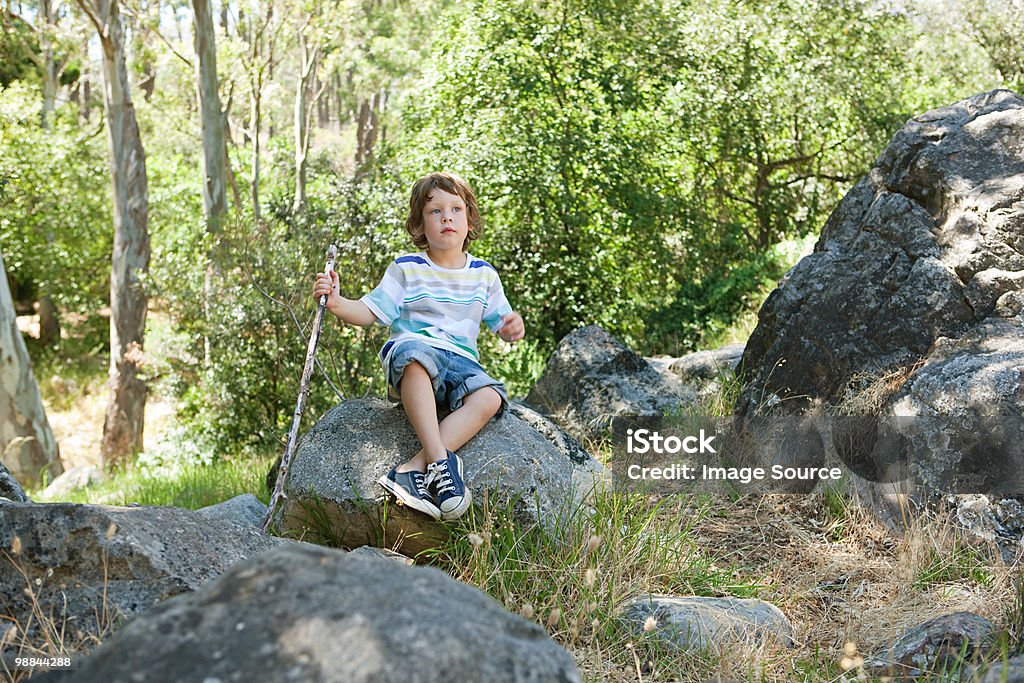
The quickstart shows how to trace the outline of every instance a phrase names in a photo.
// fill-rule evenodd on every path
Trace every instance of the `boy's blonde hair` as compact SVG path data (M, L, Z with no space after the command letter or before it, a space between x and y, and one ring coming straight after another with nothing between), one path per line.
M466 204L468 232L462 248L466 251L470 243L481 236L483 224L480 217L474 192L466 181L460 177L451 173L435 172L421 178L414 185L411 192L406 228L417 248L425 250L429 246L424 232L423 210L434 191L439 190L459 196Z

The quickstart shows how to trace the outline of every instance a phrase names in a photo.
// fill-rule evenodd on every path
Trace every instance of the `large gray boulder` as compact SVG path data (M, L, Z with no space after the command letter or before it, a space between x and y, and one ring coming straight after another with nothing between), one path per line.
M285 484L285 500L275 513L273 523L278 532L311 541L352 548L366 544L397 549L411 557L442 544L449 527L417 512L385 502L377 480L393 466L410 458L420 447L403 410L378 399L350 399L329 411L299 442ZM478 507L487 502L493 505L511 505L517 521L524 525L538 525L555 532L566 515L572 514L602 480L604 468L574 441L527 407L513 405L501 418L491 421L458 452L464 463L464 479ZM530 425L543 425L561 440L551 441Z
M698 392L670 374L660 372L647 361L599 326L591 325L577 329L561 340L549 360L545 370L526 398L527 403L536 407L579 439L601 439L610 432L622 434L628 426L642 422L646 425L656 426L663 415L678 411L697 400Z
M77 671L54 673L38 678L42 681L74 681L78 683L132 683L139 680L159 680L168 683L210 681L293 681L305 683L417 682L530 682L573 683L581 680L572 657L555 644L541 627L509 612L488 596L430 567L406 567L396 562L308 546L277 548L236 566L196 592L174 598L129 623L83 662Z
M764 303L743 357L744 387L737 409L740 416L761 412L800 413L816 402L832 405L842 398L854 380L906 368L931 355L938 339L959 340L991 316L1002 296L1022 290L1024 266L1024 99L1008 91L997 89L911 119L895 136L868 174L852 188L828 220L813 253L798 262Z
M263 534L257 529L226 522L211 523L194 511L169 507L113 507L92 505L17 503L0 500L0 546L11 558L0 557L0 591L9 615L25 627L35 599L42 614L51 615L57 626L65 630L68 642L76 642L89 634L101 633L121 617L134 615L171 596L194 590L239 560L288 541Z

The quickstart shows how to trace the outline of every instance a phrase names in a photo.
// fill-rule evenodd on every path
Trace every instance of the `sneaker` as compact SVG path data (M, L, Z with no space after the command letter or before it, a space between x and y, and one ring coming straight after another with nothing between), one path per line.
M425 474L417 471L397 472L395 467L377 481L382 487L393 495L399 502L436 520L441 519L441 512L433 502L426 486Z
M471 501L471 494L464 484L462 476L463 469L462 462L458 455L448 450L448 457L428 465L426 480L427 489L433 495L442 519L447 520L455 519L463 515L469 508Z

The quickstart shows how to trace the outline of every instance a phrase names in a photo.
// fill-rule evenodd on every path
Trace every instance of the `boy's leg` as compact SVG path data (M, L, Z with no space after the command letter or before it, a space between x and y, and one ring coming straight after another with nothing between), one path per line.
M429 463L447 458L447 450L456 451L478 433L485 423L498 412L502 404L502 398L493 388L485 387L466 396L461 406L438 424L435 397L429 373L419 362L408 363L403 373L401 383L401 400L409 420L423 447L411 459L397 467L397 472L424 471Z
M445 443L442 438L437 419L437 411L432 383L427 371L419 362L409 362L404 371L401 380L401 400L408 418L423 447L413 458L397 467L399 473L413 470L425 472L429 463L446 457Z
M439 425L440 438L447 450L456 451L478 433L482 428L500 409L502 405L502 398L492 387L483 387L465 397L462 406L448 415Z
M432 493L434 501L440 512L441 519L449 520L459 517L469 509L472 497L463 480L463 467L461 459L454 452L476 434L491 417L499 411L503 403L503 397L492 387L483 387L462 398L462 404L441 423L438 430L448 450L445 458L430 462L425 480L428 491Z

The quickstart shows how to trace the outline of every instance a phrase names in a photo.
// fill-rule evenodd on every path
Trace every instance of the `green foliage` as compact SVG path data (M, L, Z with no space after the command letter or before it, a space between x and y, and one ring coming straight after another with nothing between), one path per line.
M1003 86L1008 87L1019 93L1024 91L1024 37L1020 30L1024 17L1024 6L1014 0L990 0L984 3L962 2L958 4L966 19L966 31L980 47L1000 79L1004 81Z
M343 293L357 298L376 285L388 261L411 247L402 227L409 185L424 172L445 168L464 175L476 188L487 228L472 250L497 265L512 304L525 315L528 340L509 350L486 331L481 335L484 364L516 394L526 393L558 339L581 324L598 322L641 353L679 353L721 342L753 321L752 311L906 117L997 84L1018 84L1019 43L1010 3L987 3L952 16L921 0L896 9L865 0L781 0L768 7L761 1L476 0L468 4L438 0L420 4L305 1L250 8L217 37L222 98L234 137L228 152L242 204L217 240L206 235L200 196L201 160L194 69L157 41L138 14L129 57L132 73L158 75L151 100L134 93L149 173L152 266L146 285L154 306L171 314L174 357L155 362L150 371L168 378L208 455L275 449L290 423L313 305L307 293L328 242L339 244ZM29 27L15 23L1 36L0 103L0 238L10 272L53 296L62 307L93 313L107 300L111 216L102 120L82 127L72 107L60 107L49 133L39 126L39 76L26 51L40 48ZM386 331L350 329L328 318L321 341L320 362L337 391L318 374L308 406L313 417L344 396L383 389L376 353ZM294 215L293 99L299 27L320 56L314 91L322 86L340 125L316 130L310 152L307 209ZM355 169L353 134L360 107L373 100L380 116L372 160ZM251 222L252 124L247 115L256 94L262 99L260 197L265 221ZM65 57L78 50L60 33L65 85L83 68ZM187 39L175 48L190 55Z
M621 22L632 21L631 11L568 2L542 6L529 2L478 3L464 19L452 15L439 33L437 64L407 109L400 149L410 177L439 168L450 168L465 175L478 193L487 228L483 240L472 249L498 265L511 300L520 308L545 349L583 322L598 322L633 342L642 335L642 305L665 281L669 258L663 243L665 236L677 231L684 216L671 188L679 183L661 155L650 153L660 147L662 130L650 124L645 104L653 94L644 84L637 58L629 59L631 33L618 33L619 40L607 40Z
M112 238L109 179L104 147L105 139L100 130L80 129L73 108L59 108L49 131L40 126L41 95L35 86L17 82L0 89L0 240L7 269L17 282L34 285L37 296L49 295L59 304L76 311L92 312L109 297L109 263Z
M474 251L498 264L510 293L547 350L563 335L583 323L598 323L645 352L690 350L750 308L759 292L788 266L769 252L773 246L816 230L843 192L864 170L908 114L905 51L917 32L905 13L883 12L864 1L776 3L769 15L757 1L688 4L503 1L477 3L469 10L446 15L435 50L436 63L403 111L401 138L392 144L408 179L440 167L462 172L477 190L489 231Z
M34 36L29 28L19 19L13 18L4 22L4 30L0 32L0 87L6 88L16 81L35 83L39 80L35 66L25 48L38 50Z

